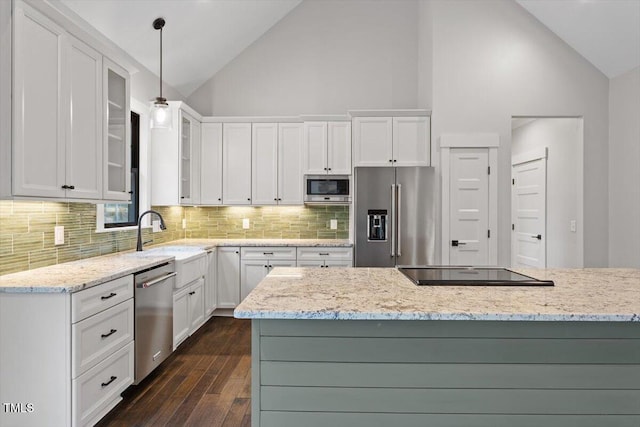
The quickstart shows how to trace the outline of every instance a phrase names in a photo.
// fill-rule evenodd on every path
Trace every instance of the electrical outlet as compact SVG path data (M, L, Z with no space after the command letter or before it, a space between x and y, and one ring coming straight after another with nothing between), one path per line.
M152 223L152 232L156 233L161 231L160 226L160 221L158 220L153 220Z
M57 245L63 245L64 243L64 226L55 226L54 229L54 244Z
M577 230L577 221L575 220L571 220L570 223L570 231L575 233Z
M330 229L333 230L337 230L337 219L331 219L330 222Z
M182 221L182 229L186 229L187 227L187 223L186 218L183 218Z
M244 218L242 221L242 228L245 229L249 229L250 227L250 219L248 218Z

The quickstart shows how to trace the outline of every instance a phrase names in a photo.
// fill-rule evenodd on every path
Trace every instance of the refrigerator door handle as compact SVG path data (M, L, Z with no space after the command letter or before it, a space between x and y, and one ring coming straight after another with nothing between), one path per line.
M395 250L396 242L395 244L396 222L396 185L392 183L391 188L391 252L390 256L395 258Z
M395 223L397 224L396 228L397 234L397 255L398 257L402 256L401 249L401 238L402 234L401 227L402 222L401 207L401 203L402 185L397 183L397 208L396 206L397 215Z

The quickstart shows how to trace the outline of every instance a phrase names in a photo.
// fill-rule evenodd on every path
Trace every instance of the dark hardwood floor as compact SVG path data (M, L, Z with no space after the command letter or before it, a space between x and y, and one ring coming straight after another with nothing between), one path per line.
M224 317L214 317L189 338L160 366L141 383L126 390L120 403L98 423L98 427L115 426L206 426L241 427L250 426L250 394L251 382L250 367L251 321Z

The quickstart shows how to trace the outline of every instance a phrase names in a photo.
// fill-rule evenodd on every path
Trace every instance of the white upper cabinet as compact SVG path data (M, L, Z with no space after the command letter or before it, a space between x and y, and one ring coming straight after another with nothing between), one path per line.
M34 3L37 9L21 1L15 1L13 17L13 93L11 110L12 122L12 141L2 141L3 153L11 153L12 163L9 171L2 171L2 179L12 181L11 196L45 199L63 199L128 201L130 197L129 73L111 62L90 45L90 37L82 41L68 33L60 23L68 21L54 12L42 13L48 6ZM111 104L120 106L119 112L112 108Z
M353 118L354 134L354 166L430 166L430 117L422 116L415 117L407 116L402 117L357 117Z
M393 161L392 138L392 118L388 117L357 117L353 119L354 133L354 145L353 149L354 161L354 166L392 166Z
M251 204L251 171L252 127L251 123L223 123L223 204L228 205L247 205Z
M15 7L14 16L14 62L13 75L14 79L13 108L13 194L20 196L66 197L65 180L65 132L64 119L65 97L63 93L63 58L66 36L63 29L38 12L28 7Z
M252 152L252 205L267 205L286 204L290 205L303 204L303 196L302 187L303 183L302 166L302 123L253 123Z
M278 152L278 123L252 123L252 145L251 158L252 170L251 174L252 180L252 184L251 188L252 198L251 203L255 205L275 205L278 201Z
M287 205L303 205L303 199L303 127L302 123L278 123L278 168L277 172L278 180L278 204Z
M304 174L312 175L331 174L351 174L351 122L339 121L326 122L320 121L318 122L304 122Z
M201 165L200 186L201 192L200 203L204 205L222 205L222 149L222 123L202 123L201 130L201 152L200 159Z
M103 131L104 135L104 157L105 161L104 176L104 198L110 200L129 201L131 192L131 141L130 118L130 78L127 71L105 57L103 63L103 107L106 114Z
M393 158L395 166L430 166L429 121L429 117L393 117Z
M162 206L184 204L189 205L198 204L200 200L200 172L199 168L200 150L200 121L195 112L185 104L181 102L169 101L169 107L173 116L173 129L152 129L150 146L151 158L151 204Z
M328 129L327 136L327 166L329 174L334 174L347 175L351 174L352 163L351 160L352 156L351 133L351 122L343 121L337 122L327 122Z
M102 155L102 56L96 51L74 37L68 36L69 42L67 49L67 74L69 93L69 98L64 110L69 113L69 117L65 118L66 129L66 157L65 164L66 176L65 183L74 189L68 189L69 197L77 198L100 199L103 193L102 178Z

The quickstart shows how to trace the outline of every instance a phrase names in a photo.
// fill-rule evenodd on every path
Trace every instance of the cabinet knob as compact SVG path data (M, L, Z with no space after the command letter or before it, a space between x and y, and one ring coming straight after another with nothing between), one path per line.
M389 159L389 162L393 162L393 160L391 159Z
M278 201L282 201L282 199L280 198L278 198Z
M249 198L247 198L247 201L251 201L251 199Z
M221 201L221 198L216 199L219 201Z
M272 200L276 201L279 199L275 198Z
M329 171L333 170L331 169L333 168L328 168Z
M394 158L393 162L397 162L396 158L395 160Z

